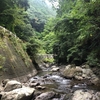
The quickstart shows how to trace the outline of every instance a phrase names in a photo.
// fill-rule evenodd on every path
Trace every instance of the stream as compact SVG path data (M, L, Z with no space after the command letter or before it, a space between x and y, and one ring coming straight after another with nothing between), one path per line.
M34 81L38 83L43 87L45 87L45 89L37 91L42 93L46 92L51 91L54 91L57 95L58 93L57 97L58 98L53 100L71 100L72 95L74 92L75 91L81 89L85 90L83 91L91 90L96 91L100 91L100 86L99 88L96 86L88 86L85 82L79 81L72 79L67 79L61 76L59 71L57 72L53 72L49 71L52 69L48 68L46 68L44 69L38 73L39 74L30 79L30 81Z

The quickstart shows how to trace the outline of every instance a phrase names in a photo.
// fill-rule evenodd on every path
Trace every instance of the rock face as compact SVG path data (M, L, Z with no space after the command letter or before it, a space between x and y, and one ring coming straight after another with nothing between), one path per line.
M23 48L24 46L23 42L11 32L3 27L0 26L0 80L8 78L18 78L19 80L23 80L23 78L19 79L18 77L23 77L25 75L29 75L27 74L32 73L32 75L35 75L37 72L29 57Z

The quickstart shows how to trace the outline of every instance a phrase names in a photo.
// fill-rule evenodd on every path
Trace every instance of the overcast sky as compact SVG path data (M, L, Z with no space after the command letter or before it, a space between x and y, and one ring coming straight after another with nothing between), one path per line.
M57 2L58 0L55 2L53 2L53 6L56 8L58 8L59 3ZM53 7L52 6L51 2L47 1L49 0L44 0L49 7Z

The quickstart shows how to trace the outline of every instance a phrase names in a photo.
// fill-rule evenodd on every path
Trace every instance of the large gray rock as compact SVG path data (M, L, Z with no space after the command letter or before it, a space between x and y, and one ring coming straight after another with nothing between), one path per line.
M22 84L19 82L15 80L10 80L12 81L8 81L5 86L4 89L5 93L6 92L19 88L22 88Z
M51 100L55 95L55 93L51 91L50 92L46 92L41 94L38 96L37 96L35 100Z
M82 69L82 73L83 71L82 77L86 79L90 79L91 76L92 78L93 73L91 69L90 68L86 69L84 69L86 68Z
M2 92L1 95L2 95L1 100L31 100L32 98L32 96L35 90L34 88L24 87L22 88L16 89L9 92Z
M69 78L73 78L74 76L74 79L76 75L81 75L82 73L82 68L78 67L72 67L71 65L67 65L69 66L65 66L67 67L61 72L64 77Z
M92 96L91 94L87 92L83 92L82 90L78 90L74 92L72 100L91 100Z
M94 91L90 90L86 91L82 90L78 90L76 91L75 91L73 95L72 100L100 100L100 92L95 93Z

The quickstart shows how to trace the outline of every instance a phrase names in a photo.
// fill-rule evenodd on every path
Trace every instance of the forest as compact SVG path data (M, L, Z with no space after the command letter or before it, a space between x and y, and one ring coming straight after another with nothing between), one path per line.
M47 6L45 0L1 0L0 3L0 25L6 28L11 31L15 34L21 39L22 39L25 45L24 49L25 49L30 56L30 58L34 61L36 55L39 54L52 54L54 55L55 63L62 64L73 64L80 65L84 63L86 63L93 67L96 66L100 66L100 14L100 0L48 0L48 1L51 5ZM57 6L54 5L55 2L59 2Z

